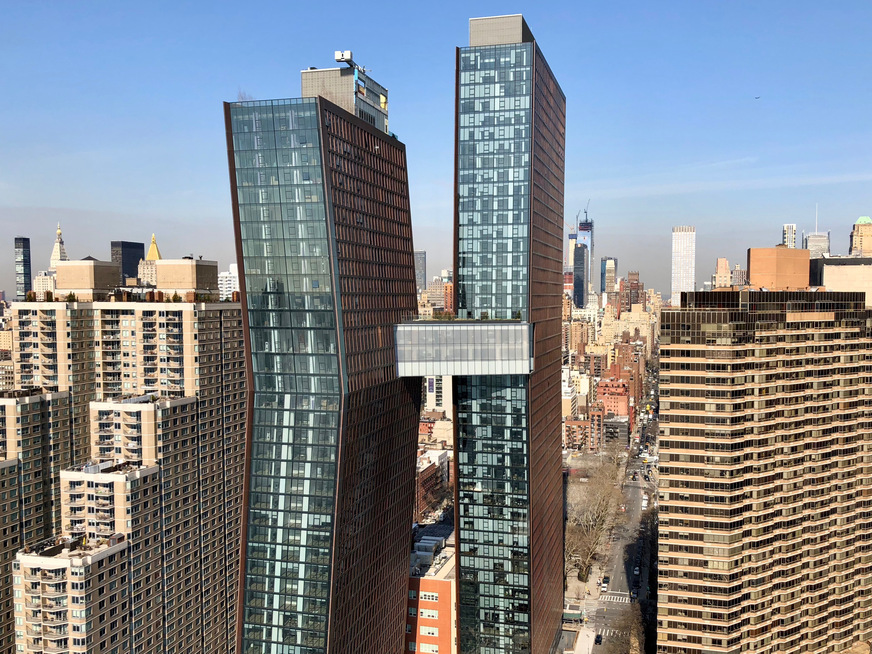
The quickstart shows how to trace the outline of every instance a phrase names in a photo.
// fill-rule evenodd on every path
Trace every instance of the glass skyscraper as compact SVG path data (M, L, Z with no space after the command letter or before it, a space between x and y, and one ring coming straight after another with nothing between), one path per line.
M310 73L309 90L320 97L225 103L225 113L234 217L253 392L247 470L247 542L244 553L244 594L240 615L241 652L248 654L381 654L399 651L404 645L410 527L412 519L420 379L396 377L394 325L416 311L416 291L405 148L395 137L356 116L355 95L368 92L364 71L355 68L353 78L343 69ZM347 100L340 108L316 89L321 84L333 86L334 99ZM379 92L386 122L387 92L379 85ZM341 95L348 78L348 98Z
M24 301L27 295L32 289L31 250L30 239L27 237L15 237L14 242L15 267L16 285L16 299L19 301Z
M136 279L138 275L138 266L140 261L145 259L145 252L144 243L138 242L116 241L111 241L111 262L119 264L121 271L121 275L120 280L122 285L126 283L125 279Z
M427 278L426 251L422 250L417 250L414 252L415 262L415 271L417 288L419 292L425 291L427 287Z
M601 277L600 292L603 293L609 292L610 293L614 291L614 286L617 275L617 268L618 262L617 258L608 256L601 259ZM613 262L611 266L609 266L609 262Z
M457 448L457 529L459 584L458 650L466 654L550 652L560 628L563 587L563 531L560 414L561 321L565 134L565 98L522 16L515 15L470 20L470 45L457 51L456 234L456 303L458 319L513 320L533 324L532 374L455 376Z
M580 243L575 246L573 270L573 286L572 299L576 307L583 308L587 307L589 279L588 276L589 271L590 253L586 244Z

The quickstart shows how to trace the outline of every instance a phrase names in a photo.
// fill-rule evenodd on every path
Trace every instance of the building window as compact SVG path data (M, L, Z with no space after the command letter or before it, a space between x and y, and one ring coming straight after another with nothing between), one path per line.
M439 597L438 593L430 592L422 592L419 598L423 601L431 601L435 602L438 601Z
M420 635L424 636L433 637L438 637L439 631L437 627L429 626L421 626L420 629Z

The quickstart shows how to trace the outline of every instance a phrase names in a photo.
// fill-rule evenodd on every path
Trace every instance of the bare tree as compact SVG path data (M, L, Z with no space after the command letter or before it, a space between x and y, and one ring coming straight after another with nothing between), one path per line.
M616 470L620 469L622 461L625 456L627 451L625 446L617 440L609 440L603 449L604 457Z
M644 650L644 627L639 603L634 603L621 610L617 619L612 625L615 632L604 644L606 654L641 654Z
M565 565L567 573L576 568L581 574L586 574L596 556L603 551L607 535L614 523L617 506L621 495L616 483L617 475L615 468L611 463L604 463L592 472L586 483L571 482L567 490L567 519L565 539Z

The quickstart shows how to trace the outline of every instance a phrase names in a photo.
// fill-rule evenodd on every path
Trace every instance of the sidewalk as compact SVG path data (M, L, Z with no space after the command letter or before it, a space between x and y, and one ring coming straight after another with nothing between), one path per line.
M593 564L587 583L578 580L577 575L573 572L569 577L567 581L567 588L565 592L565 598L570 600L583 602L586 599L591 601L600 599L600 585L596 582L603 577L602 563L598 561ZM586 590L590 591L589 595L586 594Z
M595 633L593 629L587 627L583 627L579 629L574 651L574 654L590 654L594 645Z

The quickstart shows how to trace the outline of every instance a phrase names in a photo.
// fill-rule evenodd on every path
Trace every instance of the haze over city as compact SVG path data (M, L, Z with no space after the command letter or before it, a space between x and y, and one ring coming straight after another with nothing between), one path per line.
M708 277L718 255L742 263L747 245L768 246L779 241L781 223L797 223L799 231L814 229L815 202L820 206L820 229L832 231L832 253L846 253L848 233L857 216L872 213L868 193L872 170L868 154L872 141L867 114L872 49L866 32L872 13L868 3L692 3L553 3L532 7L491 3L390 4L368 12L351 3L315 4L261 3L255 8L228 3L122 5L97 3L22 3L6 6L0 35L5 101L0 109L0 227L9 238L0 262L0 288L14 289L11 235L32 237L35 270L46 268L57 222L61 222L69 256L107 258L109 238L147 242L154 231L166 256L201 255L218 259L224 269L234 258L221 100L234 100L241 91L255 98L298 96L300 69L333 66L332 51L347 47L390 91L390 126L407 146L415 246L428 250L428 275L450 266L453 176L454 47L465 43L467 16L525 12L567 97L566 218L571 222L590 200L589 217L596 222L596 257L611 255L639 270L647 286L668 293L671 225L692 224L697 226L697 283Z

